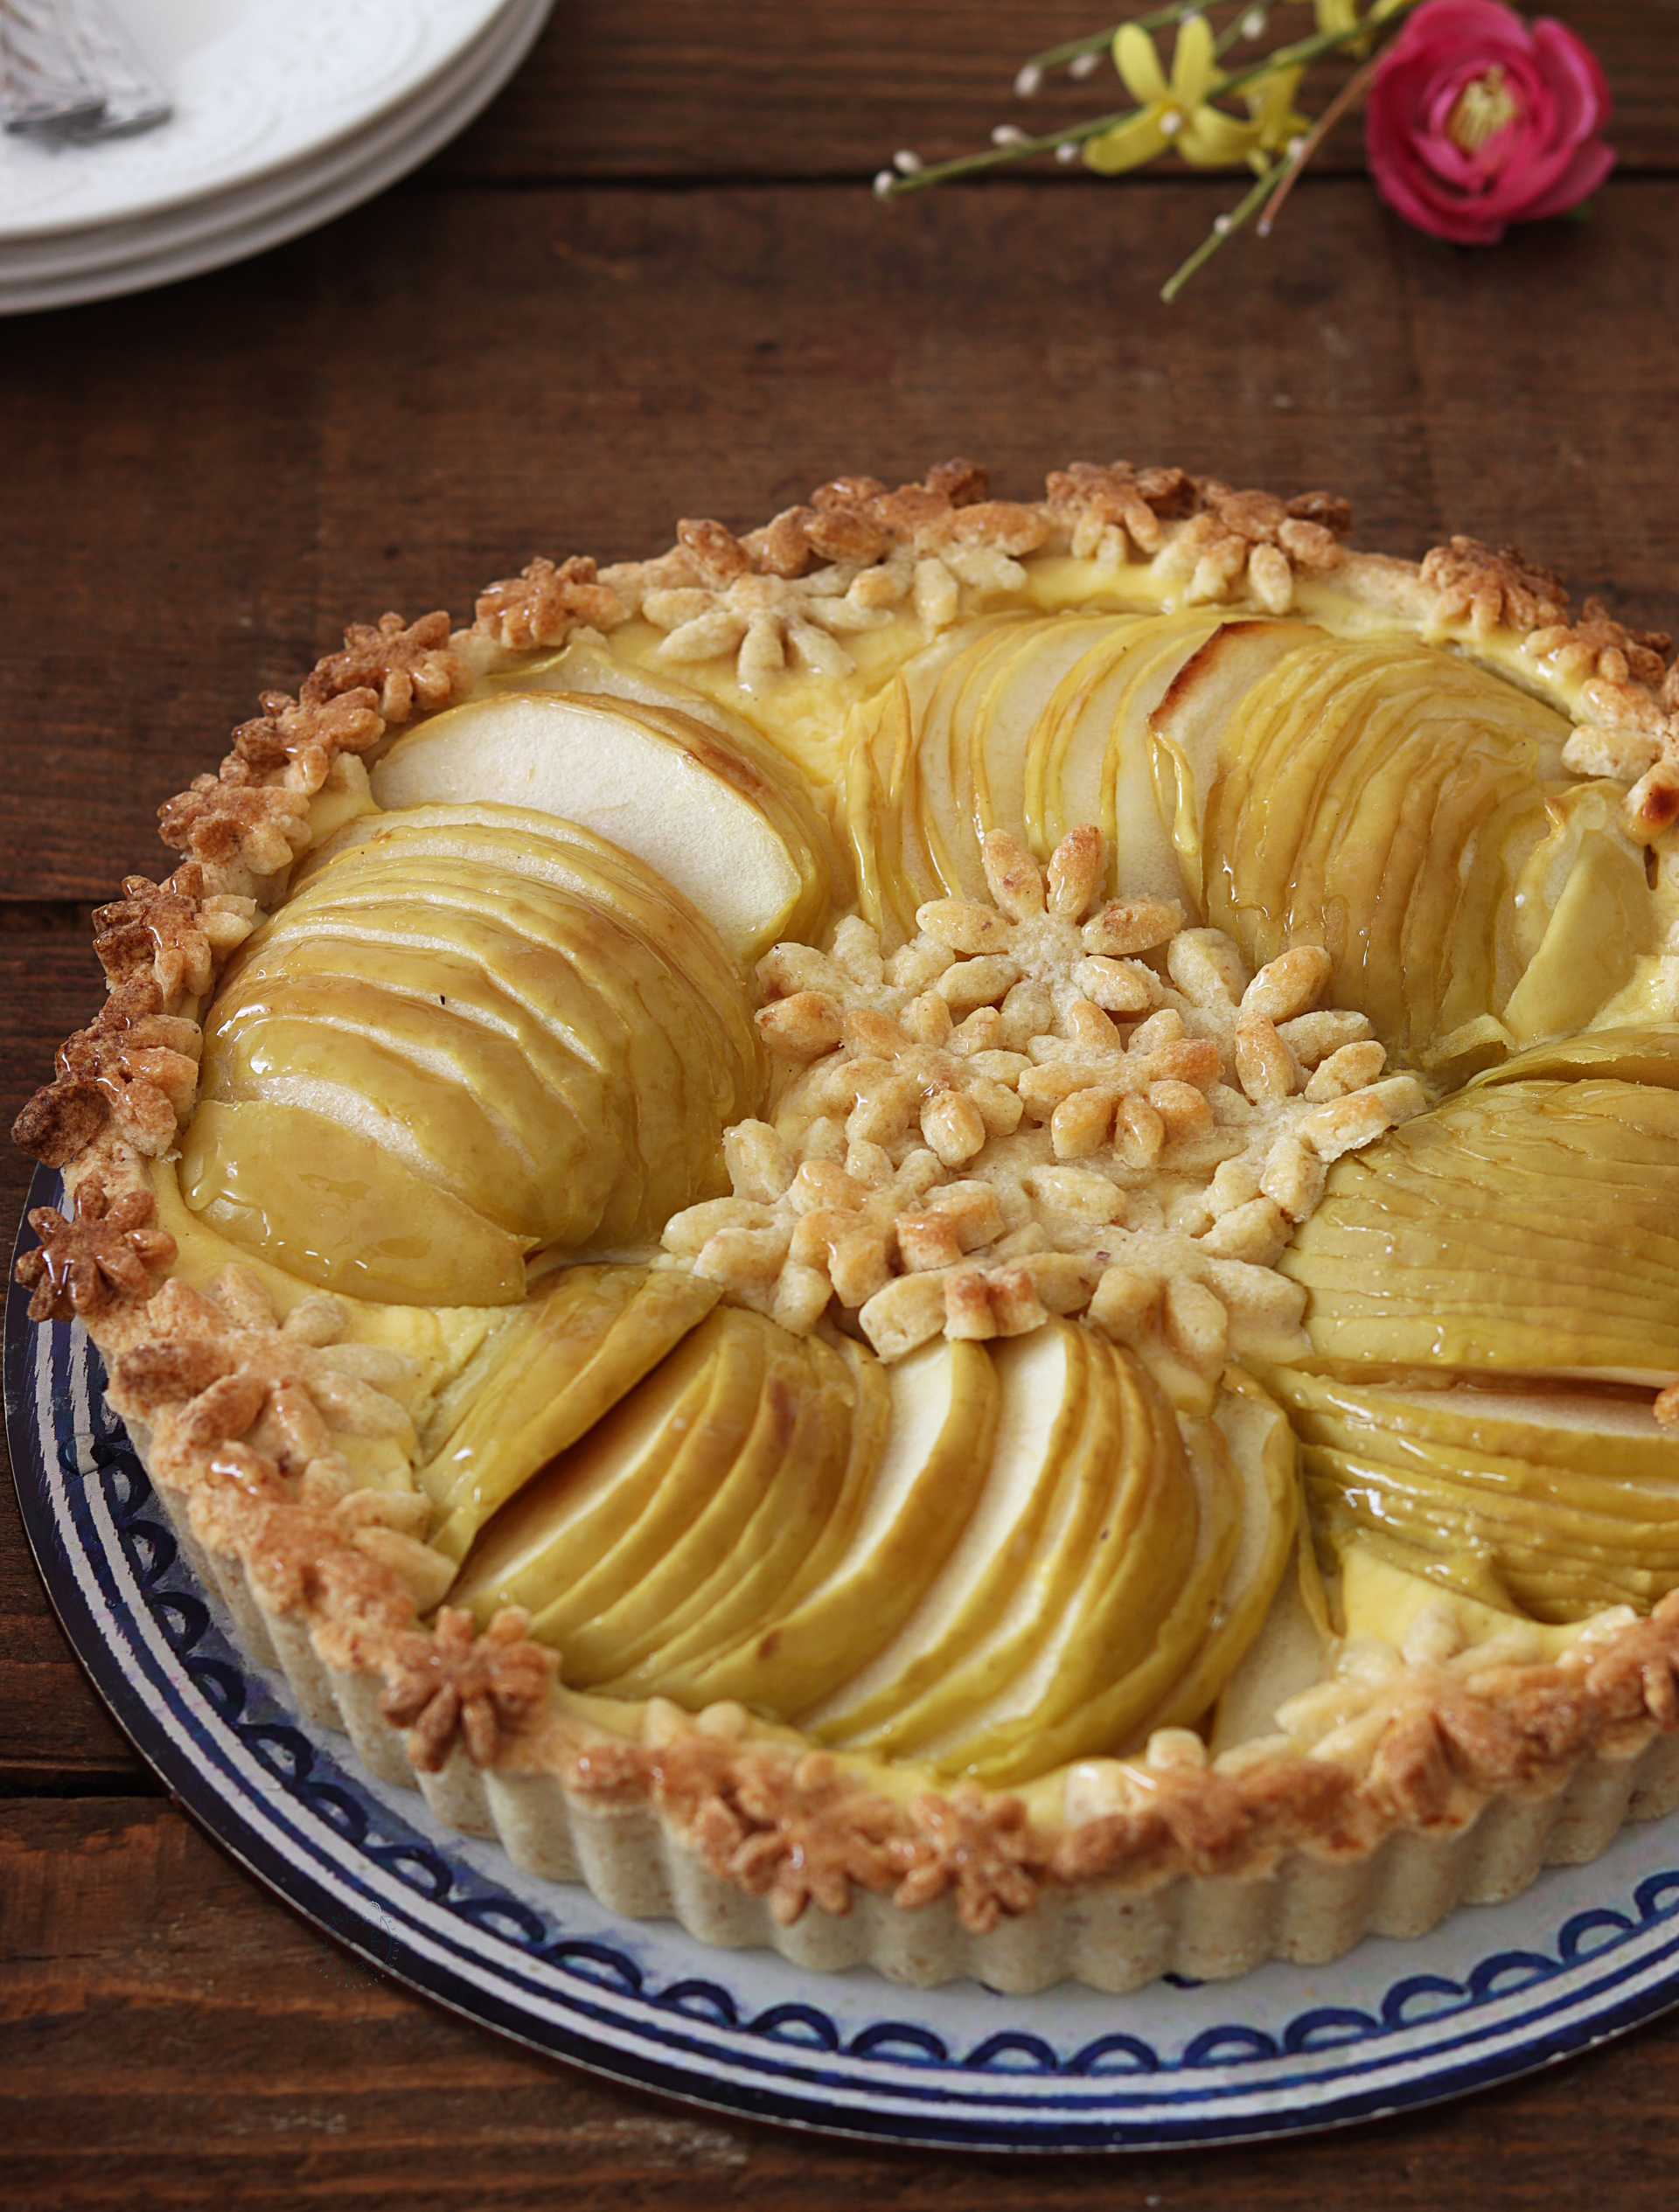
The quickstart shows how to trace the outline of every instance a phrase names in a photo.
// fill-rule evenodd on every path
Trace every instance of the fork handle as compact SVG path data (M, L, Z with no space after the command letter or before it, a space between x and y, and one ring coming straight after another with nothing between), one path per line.
M71 126L95 124L104 113L106 100L101 86L81 66L71 26L57 0L0 0L0 121L9 134L58 133Z
M95 117L70 126L73 136L101 138L134 134L167 120L171 111L167 94L102 0L59 0L60 11L71 23L73 48L83 75L104 89L103 110Z

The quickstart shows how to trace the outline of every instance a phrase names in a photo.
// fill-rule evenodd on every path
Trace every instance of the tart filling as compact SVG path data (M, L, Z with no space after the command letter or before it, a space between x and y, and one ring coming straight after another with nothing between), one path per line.
M651 1808L672 1847L793 1923L879 1892L909 1912L946 1896L980 1936L1059 1891L1364 1861L1394 1833L1460 1834L1493 1802L1568 1791L1592 1762L1641 1773L1679 1715L1675 1174L1679 701L1662 640L1569 606L1556 580L1461 539L1412 566L1347 551L1340 503L1240 493L1170 470L1073 468L1017 506L959 463L900 490L844 478L749 536L686 522L669 555L614 571L541 561L484 595L471 630L387 616L239 730L226 762L162 810L182 866L95 918L112 996L17 1123L17 1140L65 1172L75 1212L37 1215L36 1316L84 1318L182 1531L262 1640L330 1676L341 1715L403 1732L413 1771L550 1780L572 1805Z

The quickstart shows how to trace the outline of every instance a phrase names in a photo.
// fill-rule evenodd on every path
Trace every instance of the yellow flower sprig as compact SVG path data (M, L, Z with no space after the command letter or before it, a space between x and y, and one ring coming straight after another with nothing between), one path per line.
M1306 67L1320 56L1344 49L1363 52L1419 1L1416 0L1249 0L1216 35L1202 0L1174 0L1108 31L1046 51L1030 59L1015 78L1015 91L1026 98L1038 91L1049 69L1064 66L1076 78L1090 75L1106 52L1135 106L1035 136L1009 125L996 130L992 149L930 166L906 151L875 178L876 195L889 198L1048 153L1064 162L1080 159L1098 175L1121 174L1174 152L1189 166L1206 169L1248 166L1259 180L1162 289L1170 301L1198 268L1274 196L1278 204L1299 166L1323 136L1293 105ZM1274 49L1244 68L1227 72L1221 62L1236 42L1262 38L1276 6L1311 4L1317 26L1313 34ZM1164 66L1153 33L1176 25L1170 70ZM1244 113L1225 104L1239 97Z
M1210 104L1214 95L1227 88L1227 80L1217 66L1213 31L1204 15L1185 18L1178 30L1169 78L1163 73L1154 42L1135 23L1121 26L1112 41L1115 68L1139 106L1130 119L1084 142L1084 164L1101 174L1116 174L1147 163L1171 150L1192 167L1236 167L1276 150L1309 126L1306 118L1292 114L1292 103L1303 68L1269 69L1251 80L1248 90L1249 121L1243 122Z

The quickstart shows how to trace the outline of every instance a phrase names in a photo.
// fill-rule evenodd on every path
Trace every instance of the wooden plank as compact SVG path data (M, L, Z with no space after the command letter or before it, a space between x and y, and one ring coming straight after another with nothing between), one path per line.
M1362 2202L1386 2212L1429 2212L1459 2200L1486 2212L1536 2212L1571 2189L1589 2140L1591 2180L1568 2199L1631 2212L1665 2212L1679 2178L1679 2148L1669 2118L1679 2092L1679 2022L1663 2022L1603 2053L1494 2093L1388 2125L1221 2154L1016 2161L868 2147L743 2124L629 2091L520 2051L431 2007L340 1951L268 1899L165 1804L13 1803L0 1826L0 2139L6 2146L6 2202L16 2212L59 2212L129 2202L433 2211L493 2204L507 2212L729 2207L742 2212L846 2212L861 2198L906 2212L941 2212L981 2202L999 2212L1047 2212L1113 2201L1195 2212L1211 2201L1278 2209Z
M1679 449L1672 436L1669 321L1651 304L1679 219L1679 181L1613 184L1594 226L1518 235L1495 254L1457 254L1398 226L1358 183L1309 182L1270 243L1237 242L1169 310L1155 296L1160 278L1202 236L1229 184L1005 185L883 209L862 193L813 189L401 193L274 254L165 293L13 323L0 368L0 417L17 429L0 550L15 608L0 685L0 728L31 761L0 810L0 898L108 897L125 869L168 866L150 819L157 802L214 761L262 685L291 682L350 618L448 604L464 614L477 587L540 550L624 556L662 548L678 514L711 512L747 525L840 469L902 477L963 449L989 463L1001 490L1028 495L1069 457L1165 459L1283 490L1324 483L1353 498L1362 543L1417 553L1452 527L1512 537L1649 623L1670 616Z
M10 780L0 817L5 859L0 895L30 898L102 898L126 872L161 873L172 864L156 831L155 805L220 755L232 720L253 713L257 689L294 677L317 648L312 586L317 462L310 317L320 307L317 247L296 262L274 255L236 275L231 298L217 280L70 312L17 318L8 324L0 378L11 480L0 537L12 618L28 628L30 648L0 660L0 734L25 774Z
M8 1471L0 1475L0 1786L70 1780L84 1785L108 1777L133 1781L144 1771L93 1691L62 1635L29 1555ZM0 1001L10 1016L0 1039L0 1129L7 1129L24 1099L52 1073L52 1054L64 1034L86 1021L103 998L103 983L86 932L71 912L58 927L27 927L31 920L59 921L0 909ZM0 1211L7 1252L35 1165L8 1144L0 1144Z
M776 0L735 0L724 10L700 0L624 0L612 7L559 9L511 89L431 167L434 177L539 180L690 177L868 177L907 145L931 161L982 149L999 122L1042 130L1131 104L1110 67L1079 86L1061 77L1029 104L1013 96L1013 77L1028 54L1144 10L1137 0L919 0L913 9L874 0L790 15ZM1550 0L1542 12L1561 18L1594 48L1605 69L1616 106L1609 134L1627 169L1679 168L1679 26L1668 0ZM1324 150L1327 167L1362 167L1362 130L1355 124ZM1311 27L1299 9L1284 8L1274 17L1294 38ZM1324 90L1314 75L1303 104L1318 113Z
M79 1666L51 1610L27 1547L11 1483L0 1472L0 1806L8 1788L136 1787L146 1780L148 1773L109 1716ZM0 1829L10 1816L0 1809Z

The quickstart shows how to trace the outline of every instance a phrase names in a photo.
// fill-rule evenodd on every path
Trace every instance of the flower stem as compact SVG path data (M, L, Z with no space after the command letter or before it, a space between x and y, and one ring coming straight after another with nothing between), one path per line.
M1252 219L1275 185L1285 163L1274 163L1258 179L1236 208L1224 217L1192 254L1182 264L1161 289L1160 298L1170 304L1188 281L1224 243Z
M1335 96L1284 164L1284 171L1257 225L1258 236L1267 238L1296 181L1336 122L1364 97L1373 79L1379 58L1374 58L1364 64Z
M1125 122L1135 110L1125 110L1095 118L1043 136L924 167L910 175L895 178L882 198L900 197L951 179L985 171L1028 157L1052 151L1062 144L1077 143Z
M1271 8L1275 0L1252 0L1252 4L1243 5L1217 37L1214 49L1216 58L1221 58L1233 45L1248 35L1245 26L1251 18L1258 18L1258 27L1253 35L1257 37L1267 27Z

